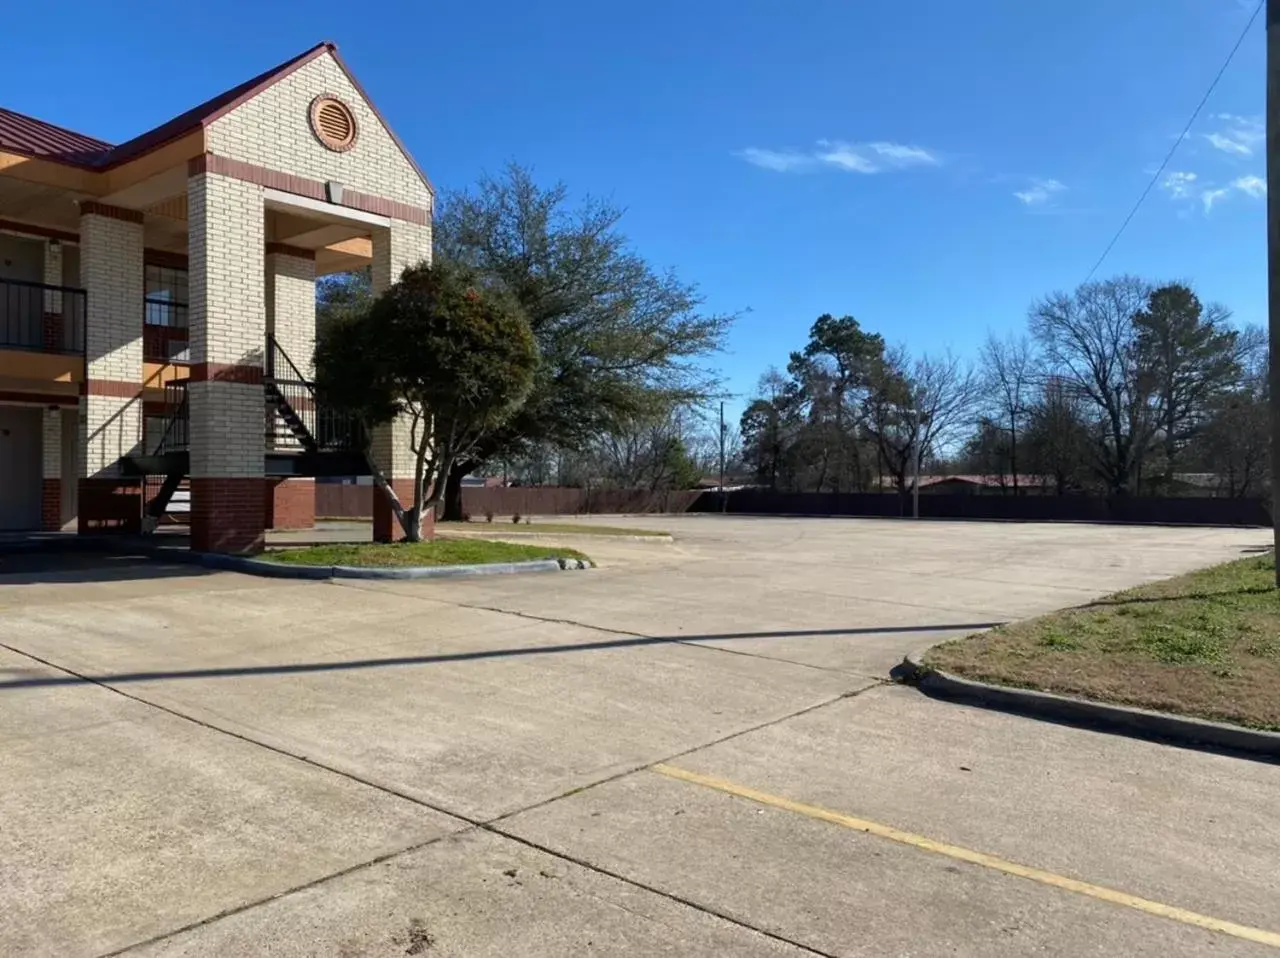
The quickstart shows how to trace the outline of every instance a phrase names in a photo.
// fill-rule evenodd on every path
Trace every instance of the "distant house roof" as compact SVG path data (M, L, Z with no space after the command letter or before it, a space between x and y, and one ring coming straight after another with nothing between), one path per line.
M104 170L136 158L211 123L310 61L328 51L383 125L404 156L432 192L434 187L383 117L339 55L336 44L324 41L267 71L216 96L153 129L116 146L4 108L0 108L0 150L36 158L49 160L96 171Z

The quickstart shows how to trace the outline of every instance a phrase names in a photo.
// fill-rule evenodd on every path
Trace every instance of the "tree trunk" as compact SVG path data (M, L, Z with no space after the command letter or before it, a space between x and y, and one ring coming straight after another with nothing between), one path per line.
M462 480L475 466L471 463L455 463L448 473L443 500L443 514L440 521L464 522L464 515L462 499Z

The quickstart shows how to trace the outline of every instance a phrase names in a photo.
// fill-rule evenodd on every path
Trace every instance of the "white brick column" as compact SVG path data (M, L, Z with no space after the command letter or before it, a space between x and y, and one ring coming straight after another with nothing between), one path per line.
M375 230L372 239L371 282L374 295L378 295L399 279L405 267L431 261L431 224L421 225L394 219L389 228ZM375 431L372 444L372 454L377 465L391 482L398 496L406 507L412 504L412 481L415 470L415 457L410 444L410 420L406 417L401 417ZM389 541L398 538L398 528L385 496L374 493L374 539L380 541ZM429 532L434 517L425 517L424 533Z
M188 185L188 237L191 376L187 394L190 413L191 539L193 550L236 553L255 552L262 548L264 527L264 395L262 380L266 327L263 190L260 186L207 172L202 157L190 163Z
M81 532L117 529L131 531L141 524L141 488L137 484L120 482L120 458L136 453L141 438L142 349L144 284L143 273L143 217L140 212L87 202L81 204L80 235L81 284L87 291L85 331L86 367L79 421L79 527Z
M268 243L266 258L265 287L267 329L305 380L313 380L316 329L315 251ZM271 529L311 528L315 521L315 479L309 477L268 481L266 525ZM297 440L280 438L275 441L276 449L301 448ZM309 409L297 409L298 414L314 429L315 418ZM281 378L292 378L292 370L277 368L274 373ZM276 433L283 436L287 431L277 415Z
M63 349L66 341L63 314L63 294L59 291L46 291L44 295L43 315L43 341L46 349ZM44 245L43 272L42 283L53 286L63 286L63 258L61 244L54 241L46 241Z

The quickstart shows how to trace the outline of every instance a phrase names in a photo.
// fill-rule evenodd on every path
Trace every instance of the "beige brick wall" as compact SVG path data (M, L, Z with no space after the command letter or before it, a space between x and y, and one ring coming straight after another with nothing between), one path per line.
M260 187L204 172L190 178L188 185L189 269L189 301L191 362L261 368L264 356L266 321L263 193ZM189 384L191 476L196 477L257 477L263 474L265 404L261 383L212 380Z
M122 457L139 454L141 450L141 400L106 396L86 396L81 399L79 421L81 434L77 458L79 476L83 478L112 478L120 475L119 461Z
M63 413L61 408L50 409L46 408L43 412L42 433L42 479L60 479L62 475L63 441L62 435Z
M372 235L371 280L374 293L379 293L398 280L404 268L432 260L432 229L430 224L418 225L402 221L393 221L389 229L375 229Z
M266 258L266 301L267 329L275 338L289 359L306 380L313 379L314 354L316 334L315 260L270 252ZM298 449L301 443L291 437L283 419L275 415L275 449ZM315 433L315 417L310 410L298 409L298 413ZM284 366L275 370L276 376L283 379L294 378L292 370Z
M313 364L316 334L315 260L276 253L267 254L265 276L267 329L276 339L292 361L307 378L311 378Z
M331 54L324 53L212 124L205 130L209 152L301 176L326 181L335 180L353 189L425 208L431 208L431 192ZM347 104L357 120L357 141L349 151L338 153L325 148L311 132L309 108L316 96L331 94Z
M259 384L207 381L189 383L190 437L189 441L191 472L192 477L259 477L263 475L265 444L265 405L263 387Z
M143 225L96 214L86 214L80 218L80 283L86 290L86 376L90 383L90 393L81 400L78 472L81 477L118 476L119 458L137 453L141 435L141 400L92 394L92 381L140 384L142 378L143 282Z
M405 267L431 259L431 226L419 226L401 221L393 221L390 228L375 230L372 239L372 262L371 277L374 294L379 293L398 280ZM416 457L412 450L410 438L410 419L401 417L391 423L376 430L373 437L372 452L375 461L389 478L411 478L414 474Z
M103 379L124 382L140 382L142 375L142 346L144 299L143 225L95 214L80 217L81 285L87 290L86 321L87 376L91 379Z
M190 178L188 185L188 238L190 343L191 362L261 366L265 341L265 237L263 192L260 186L213 174L202 173Z
M43 283L58 286L63 285L63 248L61 244L54 246L46 240L44 247ZM62 292L49 292L44 293L44 309L46 313L57 314L62 313Z

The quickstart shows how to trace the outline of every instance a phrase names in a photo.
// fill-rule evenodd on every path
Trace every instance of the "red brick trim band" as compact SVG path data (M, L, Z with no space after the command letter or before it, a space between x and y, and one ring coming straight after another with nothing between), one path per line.
M270 255L280 255L313 261L316 259L316 250L291 246L282 243L268 242L265 246L265 254Z
M80 238L78 233L71 232L5 219L0 219L0 230L5 230L60 240L78 244Z
M86 396L97 396L128 399L134 399L141 395L144 387L142 383L119 381L103 379L89 379L80 384L80 394Z
M222 382L253 385L261 385L264 373L261 366L236 364L212 363L193 363L189 368L189 381L194 382Z
M277 171L215 154L205 153L188 161L188 176L194 176L204 173L219 175L321 201L326 199L324 182ZM397 201L344 188L342 204L332 204L421 225L430 223L430 211Z
M74 407L78 406L79 400L78 395L72 395L52 393L30 393L8 390L0 390L0 401L6 402Z
M144 251L144 264L177 269L188 269L188 254L147 248Z
M80 206L80 215L98 215L138 224L143 224L145 215L139 211L105 204L94 201L81 201Z

